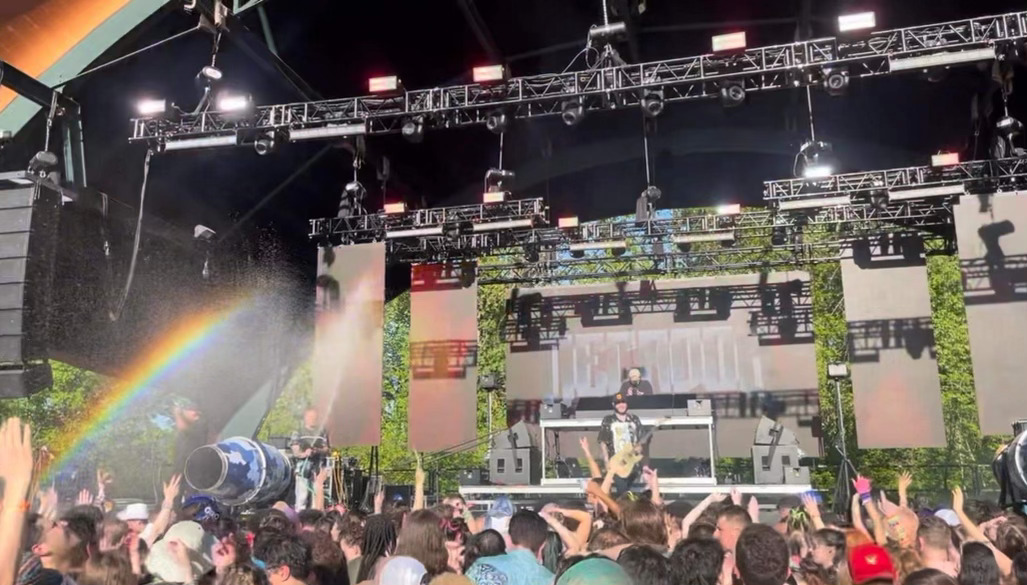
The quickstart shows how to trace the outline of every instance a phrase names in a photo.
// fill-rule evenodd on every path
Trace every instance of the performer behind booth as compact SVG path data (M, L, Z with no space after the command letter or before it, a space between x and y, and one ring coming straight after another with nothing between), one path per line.
M295 476L295 510L300 511L307 508L313 488L313 482L316 476L326 463L330 448L328 433L320 423L320 417L316 408L310 407L305 410L300 428L291 435L290 447L292 452Z
M652 384L648 381L642 379L642 373L640 368L635 367L628 370L628 379L622 383L619 393L627 396L652 395L654 392Z
M180 398L175 401L173 408L173 415L176 431L174 447L174 465L172 473L184 476L188 457L197 449L208 444L209 432L207 421L198 406L192 401L186 398ZM184 496L191 495L192 491L187 482L183 486Z
M645 446L640 444L643 434L643 426L638 416L628 412L629 408L626 395L622 393L616 393L612 398L614 412L604 417L598 436L598 442L602 446L606 460L610 462L619 454L633 450L637 453L642 453ZM640 461L624 472L614 475L614 488L618 494L628 491L640 475L642 466Z

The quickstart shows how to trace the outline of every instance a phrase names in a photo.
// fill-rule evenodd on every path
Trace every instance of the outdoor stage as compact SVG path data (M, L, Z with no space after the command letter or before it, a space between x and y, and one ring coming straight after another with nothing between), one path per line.
M523 506L532 505L536 503L585 498L581 483L577 485L511 485L461 486L459 492L473 509L479 510L487 508L490 503L500 495L507 495L515 505ZM699 484L693 479L678 482L672 478L665 478L661 480L661 493L666 500L684 500L697 502L705 498L708 494L718 491L726 492L736 488L742 495L751 494L759 500L762 509L775 506L779 498L788 495L798 495L812 490L812 485L725 485L715 486Z

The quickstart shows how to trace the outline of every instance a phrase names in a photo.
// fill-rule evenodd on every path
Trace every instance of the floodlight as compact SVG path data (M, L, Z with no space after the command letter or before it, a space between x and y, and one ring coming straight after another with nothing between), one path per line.
M506 68L502 65L491 65L485 66L475 67L472 71L473 82L481 84L491 82L503 81L506 77Z
M860 30L872 29L876 27L876 17L873 11L842 15L838 17L838 28L839 32L850 32Z
M257 154L262 156L271 153L277 146L277 141L274 132L269 132L253 140L254 148Z
M136 107L137 112L142 116L156 116L164 114L167 110L167 101L163 99L143 99L137 102Z
M588 41L593 44L604 45L626 36L627 32L627 28L625 22L614 22L609 24L594 26L588 32Z
M842 206L851 204L851 198L848 194L834 197L814 197L803 199L788 200L780 201L777 206L780 211L793 211L811 209L816 209L826 207Z
M370 78L368 82L369 92L372 93L380 93L397 92L402 90L402 84L397 76L384 76L382 77L378 77Z
M743 49L747 46L746 39L746 32L738 32L719 35L712 37L712 48L713 52L719 52L732 50Z
M835 97L844 95L848 89L850 77L849 72L846 68L824 68L823 73L823 82L826 92L830 95Z
M229 146L238 146L238 136L234 133L229 135L212 136L196 138L174 139L167 139L163 144L162 151L188 150Z
M581 102L576 99L571 99L564 102L561 109L561 117L565 125L572 127L578 125L585 116L585 111Z
M721 205L716 208L716 215L736 215L741 213L741 204L724 204L726 205Z
M942 197L957 196L965 194L965 187L963 183L930 187L904 189L891 189L887 192L889 201L902 201L938 197Z
M810 140L803 144L796 159L795 173L798 178L822 178L832 176L836 169L836 162L831 144L826 142Z
M200 71L197 77L211 83L219 81L223 78L223 73L215 67L211 66L205 66Z
M962 64L994 59L996 55L993 47L982 48L959 51L944 51L911 57L889 57L889 65L891 71L913 70Z
M1023 133L1024 127L1022 123L1017 119L1007 115L999 120L996 124L996 130L1005 137L1010 138Z
M252 109L254 105L251 97L247 95L231 94L226 93L219 96L216 102L218 111L224 113L244 113Z
M301 128L289 129L289 140L296 141L343 137L359 135L363 135L367 133L367 128L365 123L349 123L351 124L329 125L321 127Z
M830 379L843 379L849 377L849 369L846 363L832 363L827 365L827 374Z
M384 206L384 213L388 215L405 213L407 209L405 202L399 201L401 202L386 203Z
M575 228L579 226L579 218L576 216L571 216L569 217L564 217L558 218L558 228Z
M936 167L941 166L949 166L958 164L960 161L959 152L951 152L949 153L941 153L933 155L931 159L931 164Z
M618 255L626 250L627 244L625 240L608 240L606 241L582 242L570 244L569 249L572 252L583 252L593 250L610 250L613 254Z
M486 191L483 195L483 203L499 203L505 201L508 192L504 191Z

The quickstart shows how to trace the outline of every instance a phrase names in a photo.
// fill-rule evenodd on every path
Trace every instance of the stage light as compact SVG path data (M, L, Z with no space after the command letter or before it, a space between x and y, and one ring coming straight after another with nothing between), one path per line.
M888 200L888 196L886 192L881 192L875 191L870 194L869 201L872 207L878 211L883 211L887 209Z
M419 237L439 236L443 235L443 226L432 226L434 227L417 228L387 231L385 235L386 239L399 239Z
M939 197L957 196L965 194L965 186L961 183L959 184L930 187L906 189L888 189L888 195L889 201L900 201Z
M660 115L665 110L664 89L657 89L655 90L644 90L640 102L640 106L643 112L647 117L654 118Z
M180 139L178 140L169 139L164 142L162 150L167 151L186 150L230 146L238 146L238 136L234 133L230 135Z
M272 152L277 148L277 143L274 132L269 132L255 139L253 145L257 154L263 156Z
M940 153L932 156L931 161L932 166L938 167L943 166L949 166L958 164L960 161L959 153L955 152L950 153Z
M568 249L572 252L583 252L593 250L609 250L612 254L617 255L623 254L626 249L627 244L625 240L609 240L605 241L585 242L571 243Z
M825 207L842 206L851 204L851 197L846 195L832 197L814 198L780 201L777 208L782 211L791 211L811 209L816 209Z
M481 84L506 80L506 68L502 65L485 66L475 67L472 71L473 82Z
M571 99L563 102L561 110L561 118L566 126L573 127L580 123L585 116L585 111L581 102L576 99Z
M771 237L771 243L775 246L784 246L787 242L788 236L787 227L780 225L772 228Z
M824 88L828 94L836 97L844 95L847 91L849 84L849 73L847 69L843 68L826 68L823 70Z
M716 208L716 215L737 215L741 213L741 204L724 204L726 205L721 205Z
M213 229L201 224L194 225L194 239L203 242L209 242L215 237L216 233Z
M835 160L831 144L823 141L807 141L802 145L796 160L796 176L800 178L822 178L831 176L835 171Z
M618 39L626 36L627 32L626 24L623 22L614 22L608 24L595 26L591 27L588 33L588 39L591 44L598 45L606 45Z
M474 223L471 227L473 232L478 232L501 231L519 229L532 228L534 225L534 220L529 218L521 219L498 221L482 223Z
M424 120L422 116L415 116L404 120L401 127L401 133L404 138L410 142L416 144L422 142L424 137Z
M991 47L958 51L942 52L904 58L889 57L890 71L899 71L924 69L990 60L995 59L995 49Z
M398 92L402 90L402 84L397 76L384 76L382 77L378 77L370 78L368 82L369 92L375 94L379 93Z
M508 129L508 119L506 113L502 110L493 110L486 115L486 128L491 132L495 134L502 134Z
M486 191L483 195L483 203L500 203L506 200L507 191Z
M197 76L200 79L204 80L209 83L214 83L220 81L223 77L223 73L215 67L211 66L205 66L200 71Z
M401 214L406 212L407 210L405 202L401 202L387 203L384 206L384 213L388 215L395 214Z
M484 182L485 192L502 191L505 187L509 187L511 183L515 180L516 176L515 172L511 170L493 168L486 171Z
M579 226L579 218L576 216L572 216L570 217L562 217L558 219L558 228L575 228Z
M1017 119L1007 115L1000 119L996 124L996 130L1007 139L1018 135L1022 133L1024 129L1023 124Z
M713 52L718 52L743 49L747 46L746 39L746 32L738 32L719 35L712 37L712 48Z
M731 81L721 84L719 91L721 102L724 107L736 107L742 105L746 98L746 91L743 83L739 81Z
M876 17L874 12L871 11L838 16L838 28L839 32L848 32L860 30L872 29L876 27Z
M582 250L572 250L571 249L570 254L572 258L579 259L584 258L585 252Z
M136 109L139 114L143 116L157 116L166 113L167 109L167 101L163 99L143 99L136 103Z
M331 138L353 136L366 134L367 130L365 123L350 123L352 124L332 125L321 127L289 129L289 140L296 141Z
M252 110L254 106L252 98L248 95L230 94L225 93L218 97L217 104L217 110L222 113L237 113L241 114L246 113Z
M708 242L734 242L736 234L732 231L719 231L717 232L687 233L672 236L672 242L678 245Z

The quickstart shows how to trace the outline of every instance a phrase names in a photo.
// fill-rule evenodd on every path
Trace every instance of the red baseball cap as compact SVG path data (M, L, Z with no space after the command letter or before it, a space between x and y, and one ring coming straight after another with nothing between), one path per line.
M855 547L849 553L849 567L853 583L857 585L876 580L882 580L895 581L895 570L890 555L886 549L876 544L866 544Z

